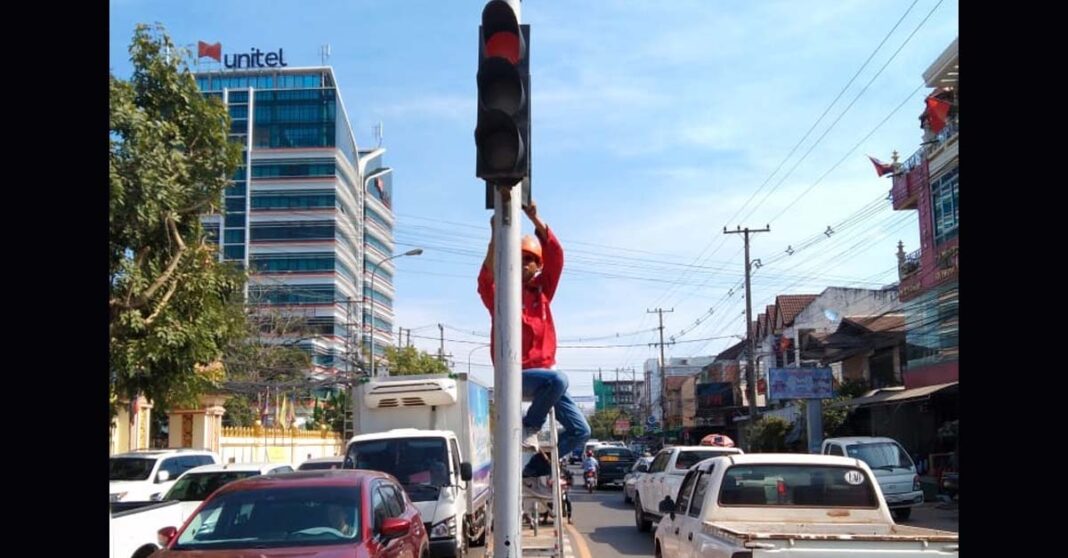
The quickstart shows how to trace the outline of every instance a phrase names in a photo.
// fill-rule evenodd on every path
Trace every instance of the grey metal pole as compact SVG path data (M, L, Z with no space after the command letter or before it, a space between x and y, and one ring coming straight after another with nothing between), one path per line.
M375 344L374 334L375 332L375 302L374 298L375 292L375 282L377 271L381 265L393 259L404 256L417 256L423 253L423 249L419 248L415 248L406 252L388 257L375 264L372 270L371 286L370 309L371 320L370 329L370 338L369 351L371 363L371 378L376 377L376 361L374 348Z
M496 288L495 305L494 349L495 423L492 457L494 464L494 534L493 557L498 558L522 557L521 522L521 467L520 450L522 433L521 414L521 298L520 213L519 184L495 191L495 229L494 279Z
M375 340L375 332L376 328L375 319L375 280L377 271L382 263L391 259L396 256L392 256L375 264L372 273L370 301L370 340L368 350L371 363L371 378L377 378L376 369Z
M810 454L819 454L822 443L822 399L809 399L806 401L807 421L807 427L808 449Z

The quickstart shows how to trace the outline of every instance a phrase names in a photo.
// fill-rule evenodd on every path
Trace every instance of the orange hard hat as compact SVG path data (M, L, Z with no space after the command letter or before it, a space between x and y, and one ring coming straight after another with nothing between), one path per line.
M529 253L533 255L538 259L539 263L542 261L542 251L540 243L536 238L530 235L526 235L522 238L521 245L521 251Z

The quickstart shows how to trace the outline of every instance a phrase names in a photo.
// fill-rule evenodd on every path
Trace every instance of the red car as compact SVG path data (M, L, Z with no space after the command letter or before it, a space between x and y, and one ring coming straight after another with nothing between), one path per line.
M427 532L419 513L395 478L383 472L364 470L318 470L255 477L227 484L211 495L179 529L167 526L158 532L164 548L156 552L153 557L180 558L223 558L289 556L316 558L429 558L429 544Z

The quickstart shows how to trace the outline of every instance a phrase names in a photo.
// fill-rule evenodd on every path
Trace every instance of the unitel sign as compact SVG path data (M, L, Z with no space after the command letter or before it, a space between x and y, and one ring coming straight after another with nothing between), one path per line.
M221 43L209 44L198 40L198 58L209 57L224 64L225 68L232 69L253 68L284 67L288 65L284 60L284 53L282 47L276 52L264 52L256 48L252 48L249 53L222 55Z

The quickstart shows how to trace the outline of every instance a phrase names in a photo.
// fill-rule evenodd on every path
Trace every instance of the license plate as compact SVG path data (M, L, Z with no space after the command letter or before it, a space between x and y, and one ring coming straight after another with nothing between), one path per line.
M617 456L603 456L601 460L604 462L610 462L619 461L619 457Z

